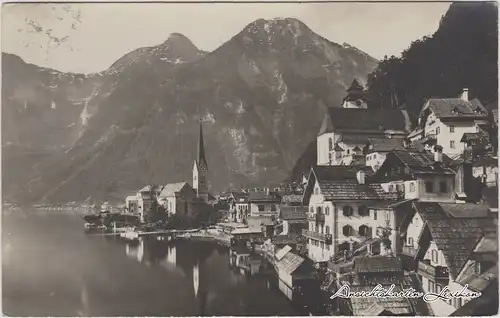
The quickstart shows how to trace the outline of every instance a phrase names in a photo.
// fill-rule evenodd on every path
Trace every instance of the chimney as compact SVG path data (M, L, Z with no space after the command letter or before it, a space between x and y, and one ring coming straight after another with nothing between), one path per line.
M442 155L443 157L442 150L443 152L443 147L439 145L435 145L437 146L434 146L434 161L437 163L441 163L443 160Z
M363 168L362 168L358 170L356 174L357 180L359 184L365 184L365 172Z
M270 190L267 186L265 189L267 195L271 194L270 193Z
M464 101L469 101L468 90L468 88L464 88L462 91L461 95L461 99Z

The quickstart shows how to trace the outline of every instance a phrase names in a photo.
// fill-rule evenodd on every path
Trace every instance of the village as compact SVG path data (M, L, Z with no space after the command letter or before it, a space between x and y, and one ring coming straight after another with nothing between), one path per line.
M280 290L290 299L319 293L325 302L327 314L336 315L408 315L437 316L490 315L496 313L498 306L498 244L497 240L498 202L497 113L488 111L477 99L470 100L466 87L459 96L429 99L422 108L416 127L412 127L404 106L398 109L368 109L364 96L364 87L354 78L340 107L330 107L317 136L317 161L298 182L251 189L239 189L213 195L209 188L207 155L203 140L203 127L200 121L198 151L193 167L192 182L185 181L160 185L148 185L125 199L125 216L134 216L137 225L146 224L153 236L168 230L190 230L176 236L186 239L208 239L261 254L272 264L280 280ZM418 292L438 294L446 288L451 292L465 291L482 293L482 297L438 299L429 303L420 299L363 298L329 299L341 286L348 285L351 291L369 291L379 284L387 287L394 284L397 291L412 288Z

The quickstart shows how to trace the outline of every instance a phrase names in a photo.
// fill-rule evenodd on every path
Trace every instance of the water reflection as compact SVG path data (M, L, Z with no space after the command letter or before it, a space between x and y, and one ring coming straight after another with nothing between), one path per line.
M176 242L159 241L155 238L147 238L134 242L127 242L115 237L83 234L83 220L78 216L58 212L39 214L33 211L22 213L11 213L2 215L2 305L4 313L9 316L180 316L218 315L222 316L253 315L271 316L278 315L292 316L302 313L275 288L269 288L268 275L258 256L246 251L232 250L207 242L180 241Z

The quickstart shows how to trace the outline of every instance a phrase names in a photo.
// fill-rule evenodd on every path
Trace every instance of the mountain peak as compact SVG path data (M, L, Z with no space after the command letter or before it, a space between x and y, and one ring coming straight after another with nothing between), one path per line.
M262 30L267 33L274 33L277 31L283 31L285 28L292 32L303 31L310 29L301 21L295 18L285 17L276 17L278 18L266 19L259 19L249 24L245 29L248 32L252 33L256 33Z

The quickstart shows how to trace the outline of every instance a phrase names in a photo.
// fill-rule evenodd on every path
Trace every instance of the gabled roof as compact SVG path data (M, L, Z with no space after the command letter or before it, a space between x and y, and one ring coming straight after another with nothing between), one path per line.
M152 187L154 192L160 192L165 187L162 185L153 185ZM146 185L146 186L142 188L139 192L147 192L151 191L151 185Z
M231 192L231 196L235 199L233 200L239 201L240 199L244 199L244 200L248 199L248 193L240 192L233 191L235 192Z
M365 130L383 133L385 130L401 131L403 134L406 130L406 126L405 117L401 110L397 109L366 109L329 107L321 128L318 135L328 132L347 130Z
M163 189L160 194L161 197L172 196L179 192L186 186L191 187L188 182L180 182L178 183L171 183L166 185Z
M360 167L352 166L318 166L312 168L311 173L315 179L308 182L318 181L322 193L326 200L334 201L337 200L397 200L397 194L384 191L380 184L373 184L367 183L363 184L359 184L356 177L356 174Z
M281 207L280 208L280 215L281 219L286 220L305 220L306 218L306 212L308 211L308 207L306 206L283 206Z
M492 227L492 220L488 217L465 217L463 211L457 211L455 206L449 205L443 209L441 204L430 202L414 202L414 207L425 223L433 240L439 249L443 254L452 278L456 278L458 274L468 260L471 253L483 235L488 231L488 227ZM458 217L454 216L453 213L457 213ZM463 205L473 206L468 204Z
M276 266L281 270L287 273L287 274L291 274L294 272L304 263L305 259L291 252L291 247L287 245L282 250L278 251L276 255L280 255L282 257L278 260L276 260ZM284 249L287 253L279 253L283 251ZM283 256L280 254L284 254Z
M464 118L468 118L487 117L488 113L484 107L479 100L475 99L471 101L466 101L459 98L445 98L441 99L435 98L430 98L427 105L421 110L429 109L439 118L451 119ZM480 113L476 112L480 109Z
M413 173L429 173L450 174L454 174L455 172L442 163L443 164L436 165L433 154L429 152L425 151L420 151L396 150L392 152L406 167L412 170ZM443 163L445 160L445 156L443 153Z

